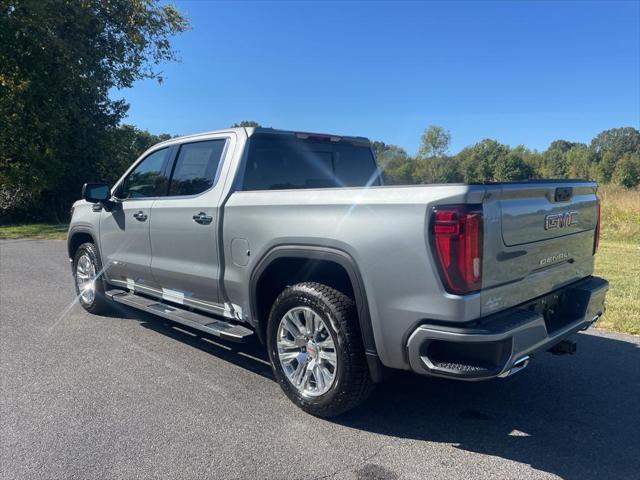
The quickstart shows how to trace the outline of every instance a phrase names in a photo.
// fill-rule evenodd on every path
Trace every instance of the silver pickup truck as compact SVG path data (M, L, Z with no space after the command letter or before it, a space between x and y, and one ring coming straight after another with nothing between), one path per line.
M256 337L266 345L275 377L288 397L305 411L320 416L336 415L361 403L390 369L410 370L422 374L463 380L480 380L508 376L524 368L536 352L572 353L576 344L567 337L592 325L603 313L608 281L592 276L599 235L600 215L595 182L557 180L510 183L384 186L369 141L365 138L252 128L236 128L171 139L147 150L112 187L104 183L86 183L80 200L74 204L67 246L80 304L89 312L101 313L115 301L229 341L243 342Z

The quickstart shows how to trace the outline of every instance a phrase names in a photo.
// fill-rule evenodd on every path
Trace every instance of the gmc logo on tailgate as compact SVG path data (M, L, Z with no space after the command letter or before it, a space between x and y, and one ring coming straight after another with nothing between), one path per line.
M564 228L568 227L577 223L578 211L570 211L557 214L553 214L545 216L544 228L547 230L559 228Z

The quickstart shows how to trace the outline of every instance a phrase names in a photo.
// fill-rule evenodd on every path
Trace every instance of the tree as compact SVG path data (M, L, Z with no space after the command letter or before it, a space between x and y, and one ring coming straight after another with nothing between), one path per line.
M526 180L532 178L534 174L533 168L524 159L524 153L526 149L522 146L515 147L517 148L512 149L505 155L499 156L496 161L493 178L495 181L504 182Z
M620 158L627 153L640 153L640 131L632 127L624 127L606 130L598 134L591 142L591 149L599 160L605 153L609 153L616 158Z
M121 125L108 130L103 138L103 143L98 147L102 151L109 152L109 158L96 163L95 168L97 173L96 178L112 184L121 176L132 163L136 159L146 150L158 143L173 138L168 134L155 135L145 130L141 130L131 125Z
M640 185L640 154L636 153L627 153L618 161L612 175L612 180L615 184L630 188Z
M509 151L509 148L492 139L485 139L480 142L470 147L463 149L458 155L463 181L467 183L491 181L495 180L496 165L499 159L507 155Z
M568 141L566 140L560 139L552 142L549 147L549 150L556 150L563 153L566 153L573 148L581 144L576 143Z
M609 183L617 164L619 157L614 153L610 151L604 151L599 154L596 158L598 159L597 167L595 169L596 174L596 178L599 182L604 183Z
M244 127L258 127L262 126L257 122L252 120L243 120L232 125L231 128Z
M96 176L96 165L109 163L110 153L97 148L108 143L109 132L116 127L127 112L128 106L123 99L110 99L109 91L131 87L134 81L142 79L162 80L162 73L155 68L159 63L177 59L168 42L171 36L187 29L187 22L174 7L156 0L100 0L64 1L51 0L29 1L5 0L0 6L0 119L0 183L4 191L30 191L32 205L38 203L43 206L39 211L56 219L67 212L70 202L79 195L81 183Z
M415 184L413 173L415 161L409 157L405 157L397 156L388 161L383 170L383 177L385 184L394 185L408 185Z
M372 144L372 148L379 166L383 169L394 159L400 159L408 162L408 155L406 151L400 147L392 144L386 144L380 141L374 141Z
M421 144L419 149L418 156L422 158L430 158L445 155L448 151L451 139L450 132L438 126L431 125L423 132L421 139Z
M447 156L451 138L450 132L438 126L431 125L427 127L421 137L421 143L415 163L413 175L415 183L427 184L428 183L447 183L460 181L461 177L459 170L459 164L456 158Z
M415 167L413 173L414 182L422 184L437 183L453 183L462 181L462 175L460 172L460 166L457 157L443 156L428 158L417 158L415 162Z
M566 152L570 150L574 144L565 140L555 140L550 145L546 151L542 155L541 173L544 178L563 178L567 176L568 168L566 160Z

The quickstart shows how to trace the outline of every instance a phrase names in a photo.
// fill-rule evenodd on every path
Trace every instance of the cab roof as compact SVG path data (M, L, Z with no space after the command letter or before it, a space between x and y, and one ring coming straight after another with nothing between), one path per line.
M255 135L270 135L288 137L294 137L302 139L318 139L334 141L345 141L351 143L366 145L370 145L369 138L358 136L349 136L333 134L310 132L285 130L262 127L232 127L230 128L214 130L175 137L162 142L156 145L180 143L184 141L213 134L244 131L249 138Z

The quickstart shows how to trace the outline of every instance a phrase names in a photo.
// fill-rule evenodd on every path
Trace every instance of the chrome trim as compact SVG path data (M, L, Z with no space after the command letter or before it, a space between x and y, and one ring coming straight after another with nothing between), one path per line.
M97 277L96 268L88 254L84 253L78 260L76 264L76 282L79 293L79 300L86 305L91 305L95 299L95 281Z
M527 355L517 360L510 369L504 372L499 375L500 378L505 378L514 374L522 370L527 367L530 361L530 356Z
M315 397L325 394L333 386L336 376L338 364L336 348L330 331L322 318L309 307L295 307L287 312L280 320L277 333L277 350L280 364L289 382L302 396Z

